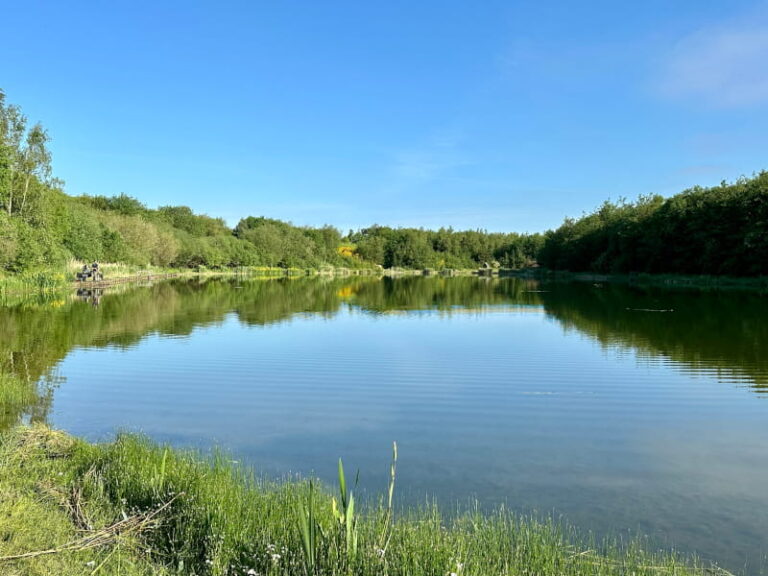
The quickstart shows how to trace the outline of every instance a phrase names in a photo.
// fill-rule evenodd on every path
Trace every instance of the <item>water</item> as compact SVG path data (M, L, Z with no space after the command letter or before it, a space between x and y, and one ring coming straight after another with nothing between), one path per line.
M735 571L758 572L768 544L768 350L768 298L751 294L718 294L575 284L539 284L512 279L447 278L357 279L340 280L283 280L170 282L103 295L98 302L62 301L45 306L0 309L0 355L14 370L49 383L54 391L29 410L33 417L93 440L109 439L117 429L135 430L181 446L223 446L237 459L271 476L315 474L331 482L340 455L349 470L360 468L362 486L372 494L386 485L392 440L400 449L397 493L402 503L419 503L433 499L454 508L477 499L484 508L503 504L522 511L552 512L587 530L620 536L638 532L649 535L653 545L694 551Z

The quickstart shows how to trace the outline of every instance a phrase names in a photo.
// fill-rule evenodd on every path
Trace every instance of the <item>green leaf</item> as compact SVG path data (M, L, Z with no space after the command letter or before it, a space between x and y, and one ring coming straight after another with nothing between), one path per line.
M347 505L347 490L343 465L341 457L338 462L338 467L339 485L341 497L342 512L346 511Z

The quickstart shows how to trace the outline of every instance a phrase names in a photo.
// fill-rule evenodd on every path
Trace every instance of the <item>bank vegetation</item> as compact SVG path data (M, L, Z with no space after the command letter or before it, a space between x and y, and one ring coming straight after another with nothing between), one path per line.
M356 502L354 484L339 465L339 486L324 488L309 479L274 482L260 478L223 455L205 457L189 452L180 452L133 435L120 435L111 443L92 445L39 425L19 428L0 437L0 572L9 576L88 575L296 575L481 576L494 575L683 575L728 573L669 553L655 552L642 540L598 542L553 519L520 516L503 508L490 513L472 509L445 517L435 505L401 511L393 503L396 459L389 473L391 489L377 500Z

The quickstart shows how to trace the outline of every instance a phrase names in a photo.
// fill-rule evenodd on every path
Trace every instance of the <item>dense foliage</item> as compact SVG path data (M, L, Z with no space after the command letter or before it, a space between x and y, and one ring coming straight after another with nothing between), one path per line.
M598 210L579 219L568 219L556 230L548 233L539 257L540 263L550 268L576 271L699 274L750 276L768 274L768 172L763 172L750 179L743 178L733 183L710 188L696 187L666 199L659 196L645 196L634 202L604 203Z
M578 219L568 219L556 230L541 234L490 233L482 231L431 230L374 226L350 233L345 238L335 227L299 227L275 219L246 217L232 229L221 219L195 213L187 206L164 206L153 210L129 195L68 197L62 190L62 182L52 177L48 134L39 123L31 126L18 106L7 104L0 90L0 271L22 272L75 260L117 262L140 266L211 267L259 266L288 268L367 267L430 269L489 267L521 268L538 262L551 269L605 272L635 272L750 276L768 274L768 173L712 188L694 188L667 199L657 196L642 196L635 202L604 203L599 209Z
M7 104L0 90L0 270L16 272L61 264L71 259L122 262L129 264L181 267L221 267L248 266L318 268L325 266L360 267L375 265L412 268L473 267L496 261L505 266L520 266L534 259L540 238L506 234L489 234L481 231L455 232L449 230L431 231L375 227L360 231L345 239L337 229L327 226L319 228L299 227L273 219L249 217L242 219L233 231L223 220L195 213L187 206L165 206L152 210L136 199L125 195L110 197L71 197L62 192L62 183L51 177L51 156L47 147L48 135L40 124L28 128L27 119L18 106Z
M358 254L366 260L387 268L397 267L410 268L471 268L482 266L517 268L534 263L543 238L540 234L524 235L513 233L490 233L483 231L458 231L442 228L437 231L409 228L392 228L381 226L374 226L351 234L349 238L357 247Z

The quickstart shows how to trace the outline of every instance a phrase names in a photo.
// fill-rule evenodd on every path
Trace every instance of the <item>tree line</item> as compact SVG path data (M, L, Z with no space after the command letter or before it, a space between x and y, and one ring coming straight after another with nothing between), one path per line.
M332 226L302 227L271 218L247 216L231 229L222 219L194 213L188 206L162 206L153 210L131 196L69 196L63 192L63 183L52 175L48 133L39 122L31 125L19 106L8 103L0 89L0 271L18 272L59 265L71 260L117 262L138 265L215 268L249 266L292 268L365 267L432 269L489 267L522 268L538 264L549 269L622 273L633 272L697 274L762 275L768 273L768 173L711 188L696 187L666 199L660 196L641 196L636 202L606 202L596 210L577 219L567 218L560 227L542 234L493 233L481 230L395 228L377 225L344 234Z
M541 265L554 269L616 273L658 273L756 276L768 274L768 172L764 171L751 178L742 178L731 184L725 183L711 188L695 187L666 199L660 196L642 196L635 202L606 202L596 210L577 219L568 219L556 230L547 232L538 260Z
M350 231L348 238L356 247L357 253L365 260L387 268L438 269L463 269L481 267L521 268L534 264L543 243L543 236L539 234L491 233L481 230L457 231L450 228L442 228L436 231L412 228L394 228L376 225L356 232Z
M52 177L48 132L39 123L31 126L19 107L6 102L4 92L0 92L0 269L15 272L62 264L70 260L121 262L137 265L214 268L244 266L318 268L323 266L432 268L439 267L472 267L497 261L501 265L521 265L534 260L539 236L527 237L514 234L489 234L482 231L458 232L374 227L344 235L334 227L301 227L270 218L250 216L242 219L232 230L222 219L194 213L188 206L164 206L154 209L127 195L71 197L63 192L63 182Z

